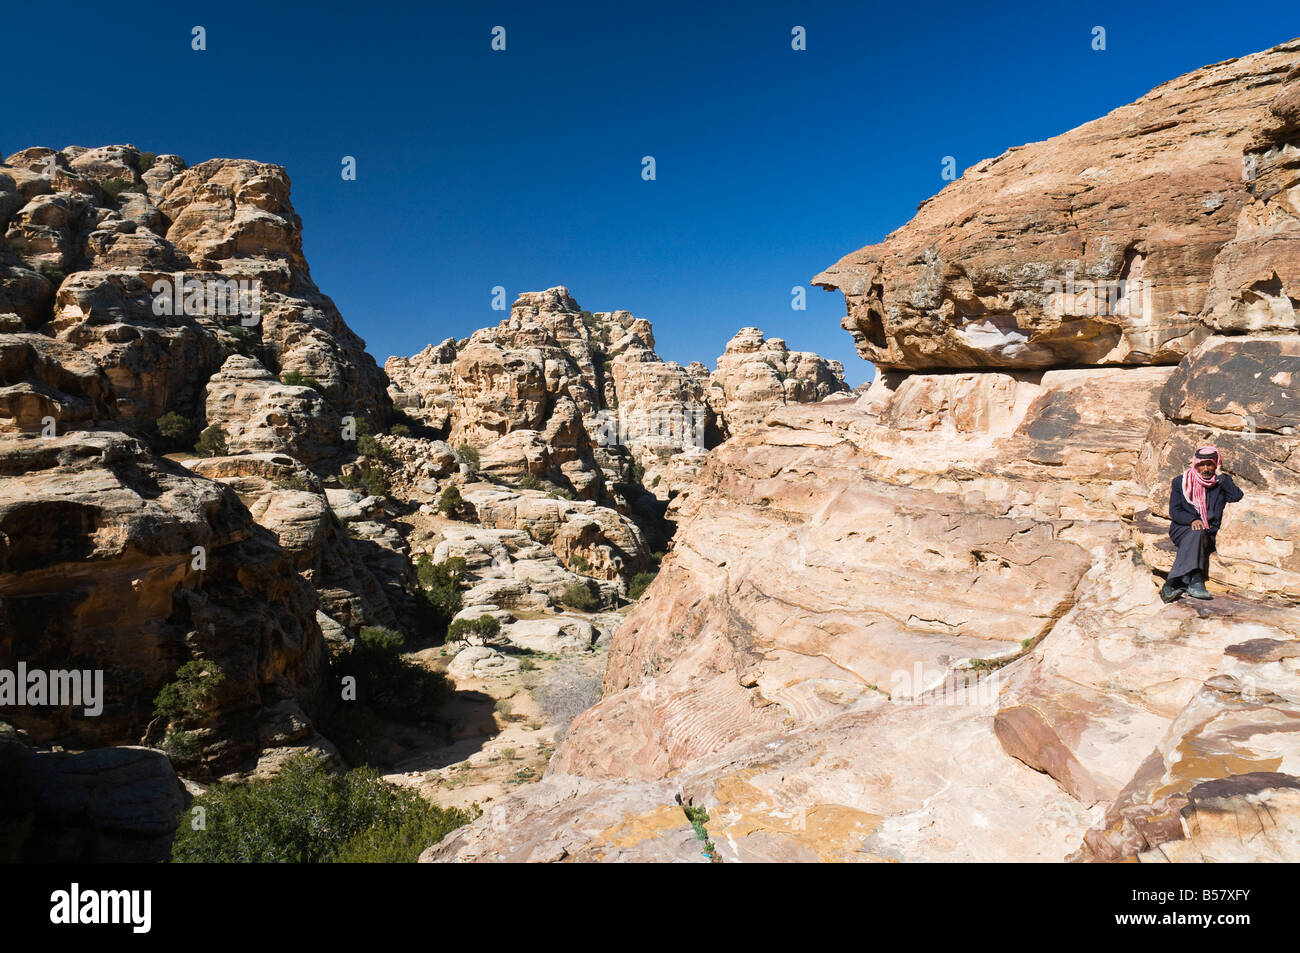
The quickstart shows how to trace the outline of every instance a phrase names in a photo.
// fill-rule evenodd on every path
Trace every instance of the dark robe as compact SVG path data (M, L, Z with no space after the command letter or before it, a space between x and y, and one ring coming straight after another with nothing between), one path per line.
M1169 534L1178 549L1174 564L1167 577L1171 581L1198 569L1204 578L1208 578L1209 556L1215 549L1215 542L1226 504L1240 501L1244 496L1243 491L1234 483L1229 475L1220 472L1217 485L1207 488L1206 507L1208 519L1208 530L1192 530L1191 523L1201 518L1199 512L1182 494L1182 473L1172 481L1169 510L1171 519Z

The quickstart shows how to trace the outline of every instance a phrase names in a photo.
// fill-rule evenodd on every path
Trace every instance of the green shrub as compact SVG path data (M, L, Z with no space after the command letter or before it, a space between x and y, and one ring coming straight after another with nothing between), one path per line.
M434 624L440 628L445 627L462 608L461 587L461 577L465 570L465 560L460 557L452 557L442 563L434 563L428 554L423 554L417 562L417 577L428 605L434 616Z
M519 482L520 489L539 490L543 487L543 481L533 473L529 472L522 477Z
M424 850L440 842L448 833L476 819L483 812L474 805L468 810L452 808L442 809L425 803L423 808L415 808L397 824L377 825L353 835L341 846L334 861L340 863L415 863Z
M173 411L165 414L155 420L159 433L164 437L170 440L183 439L188 433L191 426L190 421L181 415Z
M217 457L226 455L228 451L226 433L221 426L214 424L204 429L194 447L194 451L203 456Z
M466 570L467 566L466 560L462 557L451 557L440 563L434 563L428 554L422 554L417 563L417 576L421 585L427 588L442 584L457 582Z
M318 488L306 477L296 474L292 474L286 477L278 478L273 480L275 486L282 489L311 492L319 492Z
M137 170L142 174L150 170L156 162L156 154L149 151L139 153L137 164Z
M443 489L436 508L443 516L454 519L460 511L463 505L463 499L457 487L453 484L450 484Z
M287 385L296 386L309 387L323 393L324 387L319 380L310 376L306 376L295 370L286 371L281 374L281 382Z
M478 449L469 445L462 445L456 451L456 456L459 462L466 464L472 472L477 472L480 465L480 455Z
M155 699L154 716L173 721L200 718L217 696L217 691L225 679L224 672L211 661L194 659L179 667L172 682L164 686Z
M597 598L586 584L575 582L566 586L560 598L560 602L566 606L583 611L589 611L597 607L599 603Z
M409 437L411 434L411 429L407 424L401 423L396 423L391 425L388 432L390 436L399 437Z
M644 466L637 462L633 461L630 467L630 479L633 484L642 484L644 480L645 472Z
M405 637L399 632L379 626L366 626L361 628L355 643L356 649L382 657L399 655L405 643Z
M631 601L637 601L656 577L657 572L641 572L635 574L629 585L628 589L627 598Z
M370 496L387 496L391 491L390 481L385 471L377 467L365 466L339 477L339 482L345 487L361 491Z
M107 197L113 200L117 200L123 193L132 192L140 192L144 190L130 181L119 178L111 178L101 184L101 188Z
M532 659L526 658L520 659L520 671L532 671L537 668L537 664Z
M484 642L497 636L500 631L500 621L491 615L483 615L473 619L461 618L452 622L448 630L448 640L464 641L472 635L478 635Z
M571 566L579 572L586 572L590 570L590 564L588 560L580 554L574 554L569 561Z
M158 418L156 424L158 432L165 446L176 449L186 446L190 441L192 433L192 422L178 413L171 411Z
M304 754L288 759L275 777L242 785L215 784L183 814L171 852L173 861L218 863L245 862L313 863L339 861L414 861L420 851L441 839L447 832L473 819L475 812L440 809L426 802L416 792L386 784L373 769L363 768L332 776L321 762ZM195 831L189 822L193 806L204 807L205 829Z
M61 269L55 265L49 262L41 262L38 266L38 271L48 280L55 285L60 285L66 277L66 273Z
M417 721L431 714L451 698L452 689L445 676L410 661L402 655L404 638L400 633L380 627L363 627L351 647L334 660L339 676L353 676L356 680L357 702L345 701L341 705L365 704L381 715L401 721Z
M197 733L183 730L174 730L166 733L162 743L162 748L172 758L177 761L190 761L196 759L202 752Z
M366 421L358 419L356 423L356 448L359 456L369 460L389 460L392 456L391 451L372 434Z

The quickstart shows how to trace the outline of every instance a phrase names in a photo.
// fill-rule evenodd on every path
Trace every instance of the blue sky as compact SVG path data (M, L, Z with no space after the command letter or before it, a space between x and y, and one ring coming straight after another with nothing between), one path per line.
M255 158L288 167L313 275L379 361L501 320L489 306L494 285L514 294L564 283L589 311L623 308L653 321L664 358L713 364L731 334L746 324L843 362L853 385L871 376L839 325L843 298L807 285L813 274L859 246L880 240L942 186L941 160L952 154L960 170L1019 143L1047 138L1129 102L1159 83L1199 66L1262 49L1300 34L1295 2L1039 4L904 3L544 4L534 2L388 5L371 3L15 4L5 9L6 74L11 80L0 131L0 153L34 145L133 143L142 149L179 154L192 164L213 157ZM794 285L808 286L806 312L789 307ZM339 176L344 154L357 158L356 182ZM207 51L191 51L192 26L207 30ZM791 51L791 29L806 27L807 51ZM495 25L506 27L506 52L489 49ZM1106 51L1091 49L1093 26L1106 27ZM655 156L657 180L641 179L644 155Z

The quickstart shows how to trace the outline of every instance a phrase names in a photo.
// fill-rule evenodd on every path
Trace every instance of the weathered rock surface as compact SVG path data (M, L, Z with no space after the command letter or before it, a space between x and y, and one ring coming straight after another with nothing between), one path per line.
M362 625L408 628L414 611L406 593L412 586L409 553L402 538L383 526L384 515L379 498L364 498L352 490L322 489L313 475L299 461L279 453L251 453L233 456L187 460L186 465L199 474L232 486L259 525L271 531L292 561L293 568L312 586L318 599L317 614L328 620L325 634L336 640L355 637Z
M861 352L886 368L861 397L779 407L714 450L668 512L680 528L660 574L614 636L601 702L575 720L545 779L427 853L425 860L609 860L674 856L679 799L707 807L709 835L725 860L1293 860L1300 821L1300 616L1291 561L1300 416L1293 394L1295 259L1290 241L1300 129L1294 104L1300 42L1192 73L1082 129L977 166L883 244L850 256L816 280L844 291ZM1203 442L1217 443L1246 500L1229 508L1212 567L1213 602L1160 602L1169 483ZM1073 272L1092 281L1153 282L1153 309L1139 313L1130 299L1100 314L1042 294L1041 281ZM906 373L916 368L966 368L960 373Z
M1299 41L1206 67L1164 84L1134 103L1052 139L1010 149L1001 156L980 162L922 206L913 220L878 243L852 253L814 279L815 284L844 292L849 306L843 326L852 333L862 356L882 366L909 369L1175 362L1212 329L1294 329L1300 202L1294 110Z
M177 156L158 157L149 164L133 146L113 146L96 149L25 149L0 164L0 227L6 238L0 253L0 329L36 333L45 341L9 350L2 385L8 403L24 405L9 427L29 430L38 409L63 425L94 421L150 433L158 416L171 411L197 421L204 417L203 386L233 352L256 356L263 364L317 378L334 412L384 420L390 406L384 377L330 300L313 285L301 248L301 224L289 201L289 179L281 167L244 160L211 160L189 169ZM54 381L46 368L51 361L79 369Z
M580 309L566 287L521 294L507 319L495 328L480 329L463 342L448 339L409 358L389 357L390 392L394 403L435 428L447 428L452 445L466 443L481 449L482 472L513 483L530 475L570 486L583 499L601 499L611 484L641 482L664 500L688 481L704 451L717 445L731 429L760 421L766 412L786 403L815 401L846 389L841 365L808 352L790 352L779 338L765 341L758 328L743 329L728 346L713 376L699 361L685 367L658 357L651 323L623 311L590 313ZM679 465L675 458L682 453L694 458Z
M310 464L339 455L343 448L341 420L319 392L308 386L294 386L281 383L256 360L240 355L231 355L208 382L206 390L206 419L209 424L221 426L226 433L228 448L237 453L285 453L299 458Z
M78 753L50 750L29 744L8 725L0 722L0 768L4 781L4 798L0 800L0 825L7 825L10 836L19 824L27 827L20 844L5 845L16 853L5 860L75 863L112 861L119 862L156 863L167 860L173 834L189 797L164 753L141 747L96 748Z
M811 352L790 351L781 338L765 339L759 328L742 328L728 343L710 379L707 393L710 404L729 433L760 423L769 411L788 403L808 403L822 400L834 394L848 391L842 364L837 361L828 361Z
M258 753L260 724L278 701L291 701L312 712L322 688L324 651L311 588L293 571L289 556L271 533L257 525L231 489L198 477L170 461L153 457L141 443L118 433L74 432L50 439L18 434L0 438L0 467L6 490L0 501L0 668L12 669L18 660L41 669L88 668L104 670L104 711L91 719L72 708L15 708L6 717L37 741L78 747L138 743L153 727L153 699L190 656L219 665L226 678L199 736L203 763L216 773L235 769Z

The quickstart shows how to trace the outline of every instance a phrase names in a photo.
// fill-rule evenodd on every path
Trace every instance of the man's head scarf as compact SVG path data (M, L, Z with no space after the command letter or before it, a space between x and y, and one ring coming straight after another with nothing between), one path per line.
M1221 462L1219 451L1215 447L1206 445L1196 450L1189 467L1184 473L1182 481L1182 489L1185 499L1196 508L1205 527L1209 530L1209 522L1207 510L1207 490L1218 483L1217 471ZM1206 460L1213 460L1216 472L1208 478L1197 471L1196 465Z

